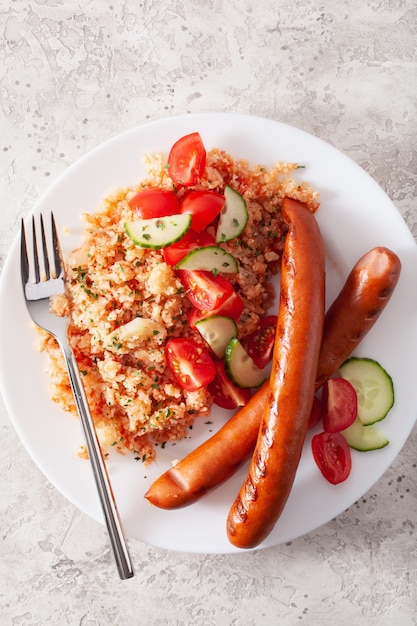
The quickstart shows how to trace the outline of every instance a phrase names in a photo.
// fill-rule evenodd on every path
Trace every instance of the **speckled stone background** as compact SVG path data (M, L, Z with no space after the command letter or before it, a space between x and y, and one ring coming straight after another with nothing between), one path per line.
M412 0L188 0L154 0L134 1L0 0L0 215L0 260L2 264L23 215L27 214L37 197L77 158L115 134L149 120L191 112L215 111L250 113L289 123L316 135L339 148L364 167L389 194L417 238L416 173L417 7ZM1 523L0 564L0 624L32 626L163 625L275 625L279 624L408 626L417 623L417 504L416 429L392 466L371 491L347 511L318 530L287 545L252 553L207 556L170 553L134 541L130 543L137 575L127 583L118 580L104 528L74 508L44 478L22 446L1 403L0 507Z

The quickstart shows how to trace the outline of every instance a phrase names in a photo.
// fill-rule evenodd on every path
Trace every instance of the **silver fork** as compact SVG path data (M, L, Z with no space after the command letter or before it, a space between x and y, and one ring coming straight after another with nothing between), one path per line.
M55 220L51 212L51 240L48 245L42 214L40 219L41 240L39 244L37 239L35 218L32 216L32 257L29 261L27 240L23 220L21 231L21 275L24 295L28 311L35 324L51 334L56 338L64 356L74 397L79 415L96 484L120 578L127 579L134 575L133 568L107 471L100 447L75 358L67 337L68 319L51 314L49 299L51 295L65 293L65 274ZM50 256L48 249L53 252Z

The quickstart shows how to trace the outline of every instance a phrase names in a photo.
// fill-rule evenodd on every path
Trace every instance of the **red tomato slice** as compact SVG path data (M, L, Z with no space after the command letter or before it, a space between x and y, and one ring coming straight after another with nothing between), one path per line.
M212 358L207 350L192 339L184 338L175 338L168 340L165 349L165 354L170 371L174 378L181 387L188 391L195 391L208 384L213 380L216 373L216 369Z
M193 307L189 315L188 322L190 326L193 330L197 330L195 323L200 320L205 318L206 317L211 316L214 314L211 312L205 312Z
M172 191L156 188L152 188L148 189L145 189L136 194L129 202L129 206L136 211L139 216L144 219L163 217L180 213L179 201L175 193Z
M190 327L196 330L195 323L200 320L213 315L220 315L231 318L237 321L243 311L244 305L241 297L233 290L233 293L221 304L216 308L212 310L200 310L196 308L192 309L189 316L189 323Z
M260 319L259 326L245 341L246 349L249 355L260 369L263 369L271 359L275 338L278 317L272 315L270 316L266 316Z
M226 317L230 317L236 321L242 313L244 308L244 304L242 298L233 289L233 292L219 305L211 311L211 314L222 315Z
M319 423L322 418L323 412L323 406L321 401L315 396L313 400L313 403L309 421L308 426L309 429L313 427L318 423Z
M199 232L189 229L182 239L178 242L163 249L163 255L165 260L170 266L174 266L192 250L199 247L203 247L215 244L215 237L205 231Z
M195 270L181 270L180 279L186 291L187 296L191 302L197 309L207 311L213 311L229 298L234 291L232 284L222 276L213 276L212 272Z
M342 378L332 378L325 382L322 392L323 412L323 422L324 430L331 433L338 432L347 428L355 421L358 411L358 403L356 391L349 381Z
M318 467L323 475L330 483L335 484L341 483L347 479L351 470L351 454L349 446L341 433L335 433L323 432L314 436L311 443L313 456Z
M206 152L200 134L196 132L182 137L172 146L168 159L168 174L175 184L185 186L191 186L198 183L204 172L206 160Z
M180 205L180 209L181 213L192 214L191 228L197 231L202 231L217 217L224 205L225 201L224 195L213 191L205 191L191 190L183 198Z
M252 394L250 389L245 389L237 387L226 374L225 369L224 362L220 360L215 361L216 375L212 382L208 386L208 390L213 398L213 402L219 406L226 409L234 409L240 406L245 406L251 397Z

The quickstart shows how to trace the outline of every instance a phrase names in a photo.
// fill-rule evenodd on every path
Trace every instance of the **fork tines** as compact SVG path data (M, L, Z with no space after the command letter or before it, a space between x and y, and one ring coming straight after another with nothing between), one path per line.
M40 240L41 250L39 247L35 216L32 216L32 239L33 261L33 282L38 283L52 278L56 278L61 274L62 270L61 254L55 219L51 211L51 219L52 251L48 250L47 240L43 215L41 213L39 218L40 226ZM21 263L22 279L24 283L28 283L30 276L30 266L28 254L28 248L24 222L22 218L21 233ZM53 258L53 267L51 270L51 261Z

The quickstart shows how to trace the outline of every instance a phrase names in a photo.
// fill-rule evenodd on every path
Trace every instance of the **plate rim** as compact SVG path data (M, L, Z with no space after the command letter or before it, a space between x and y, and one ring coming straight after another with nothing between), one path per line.
M141 133L145 127L150 128L162 125L180 125L184 122L207 120L232 119L242 122L248 121L285 128L296 133L301 137L307 137L322 145L325 150L331 150L367 177L367 182L384 195L387 201L393 208L399 220L397 224L402 224L405 228L403 234L409 236L408 245L417 256L417 245L403 218L387 194L369 174L358 164L345 154L327 142L303 130L275 120L246 114L235 113L207 112L209 113L187 114L148 121L142 124L114 135L84 154L58 176L43 192L30 210L29 215L37 212L45 199L61 185L70 172L74 173L86 163L116 143L123 142L125 138L131 137L133 133ZM28 453L50 482L68 499L78 508L97 520L97 517L74 501L62 490L57 482L34 457L18 421L13 418L13 407L8 392L5 388L3 358L0 354L0 389L8 414L17 433ZM17 251L19 235L17 235L11 245L4 262L0 277L0 297L3 293L5 283L10 274ZM382 474L386 471L400 451L412 430L417 418L417 411L416 417L403 438L401 445L388 464L368 486L364 493L381 478ZM4 316L3 297L0 306L0 323ZM267 548L278 543L267 543L255 549ZM214 553L240 552L233 549L216 551ZM338 515L349 507L352 503L343 507L335 514ZM306 532L312 532L322 524ZM171 546L167 549L175 551L175 547ZM104 188L103 197L107 194ZM158 546L158 542L150 545ZM159 547L168 547L161 544ZM328 521L335 515L333 513Z

